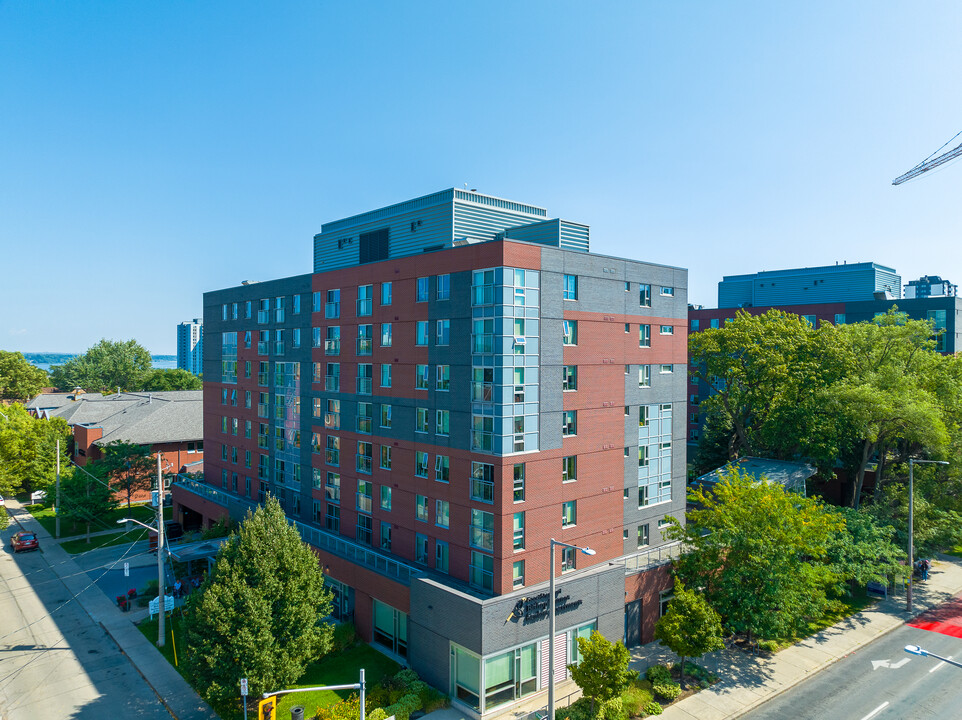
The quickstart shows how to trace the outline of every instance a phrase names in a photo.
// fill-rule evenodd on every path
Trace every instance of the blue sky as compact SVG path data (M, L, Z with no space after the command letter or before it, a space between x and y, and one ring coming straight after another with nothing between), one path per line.
M101 338L135 339L156 354L175 352L175 323L201 315L203 291L311 271L312 236L324 222L463 183L479 191L546 207L550 215L590 224L592 251L690 268L690 301L714 307L720 276L757 270L871 260L894 267L907 279L936 273L962 284L960 224L962 165L956 163L897 188L889 183L962 130L962 6L957 3L415 2L78 2L0 1L0 349L80 352Z

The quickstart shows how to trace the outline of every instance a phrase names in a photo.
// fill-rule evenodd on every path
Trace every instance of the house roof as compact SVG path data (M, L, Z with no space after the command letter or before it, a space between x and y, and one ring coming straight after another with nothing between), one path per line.
M745 457L728 463L724 466L698 477L695 482L699 484L710 485L720 482L730 468L738 468L743 475L747 475L759 481L764 477L768 482L780 484L787 490L795 490L805 493L805 481L817 471L807 463L784 461L752 457Z
M203 436L202 417L202 391L168 391L160 392L121 393L105 396L98 394L81 394L70 403L44 411L47 417L61 417L71 426L78 425L103 428L103 436L93 444L101 445L118 440L131 443L144 444L201 440Z
M81 393L77 394L72 392L68 393L41 393L26 403L25 407L28 411L33 410L38 412L60 408L70 404L80 398L87 398L96 400L104 398L101 393Z

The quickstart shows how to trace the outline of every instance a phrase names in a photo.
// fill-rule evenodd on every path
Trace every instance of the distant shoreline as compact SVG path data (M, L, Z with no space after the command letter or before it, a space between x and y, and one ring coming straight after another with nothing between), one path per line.
M35 366L49 372L52 365L61 365L71 359L80 355L82 353L23 353L25 359ZM176 369L177 355L151 355L152 361L152 367L155 369Z

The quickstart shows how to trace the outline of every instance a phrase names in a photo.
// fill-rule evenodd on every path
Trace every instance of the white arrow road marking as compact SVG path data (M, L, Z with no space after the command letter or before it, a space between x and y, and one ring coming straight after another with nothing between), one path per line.
M860 720L869 720L876 715L887 706L890 704L886 701L878 707L868 714Z
M903 658L901 661L894 663L887 659L878 661L872 660L873 670L883 667L893 669L897 669L908 663L913 658Z
M937 670L946 665L946 662L942 661L941 661L928 671L931 673ZM951 660L953 659L953 656L948 656L948 659Z

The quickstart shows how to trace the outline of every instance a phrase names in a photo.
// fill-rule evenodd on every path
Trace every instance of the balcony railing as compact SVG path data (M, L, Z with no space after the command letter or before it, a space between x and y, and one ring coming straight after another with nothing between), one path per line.
M682 554L683 547L681 542L673 543L638 552L624 557L626 574L636 574L658 566L667 564Z

